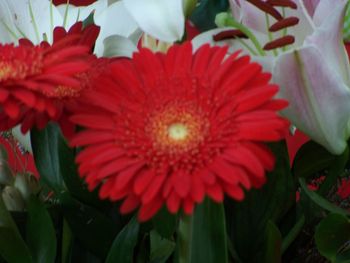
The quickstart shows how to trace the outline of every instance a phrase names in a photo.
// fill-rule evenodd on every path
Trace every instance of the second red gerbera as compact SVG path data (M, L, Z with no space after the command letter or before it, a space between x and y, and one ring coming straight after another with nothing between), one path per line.
M40 45L34 46L28 39L20 39L18 47L11 44L0 45L0 130L7 130L21 123L22 132L26 132L33 127L44 128L48 121L53 120L58 122L61 126L63 132L68 135L73 133L74 125L69 122L67 110L70 104L74 103L79 96L82 90L88 85L87 80L90 77L86 75L95 65L100 63L90 52L99 32L99 27L92 25L83 29L81 21L73 26L67 33L63 28L57 27L54 31L54 41L52 45L44 41Z
M75 146L86 146L77 157L80 173L85 179L90 189L102 185L99 191L101 198L108 198L114 201L124 199L121 209L122 214L140 207L139 218L142 221L149 219L165 204L170 212L175 213L181 208L190 215L196 203L200 203L206 195L218 202L222 202L225 194L237 200L244 199L244 189L261 186L265 181L265 171L274 169L274 157L263 142L280 140L285 134L289 122L279 116L277 111L286 107L286 101L272 98L278 91L278 86L268 83L272 75L262 72L261 66L250 62L249 56L240 56L239 51L226 58L227 48L203 46L193 54L191 43L172 46L166 54L154 53L147 49L142 49L130 60L126 59L114 62L106 73L102 74L94 90L86 94L85 101L91 104L72 117L72 122L87 128L75 136L70 143Z

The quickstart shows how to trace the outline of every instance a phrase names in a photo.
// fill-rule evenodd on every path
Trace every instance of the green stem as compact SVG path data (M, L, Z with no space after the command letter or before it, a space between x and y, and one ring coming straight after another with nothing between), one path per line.
M71 249L73 238L71 230L66 220L64 218L63 222L62 235L62 263L66 263L71 261L70 257Z
M271 32L269 31L270 23L269 16L266 12L265 14L266 25L267 27L268 37L270 42L273 41L273 36ZM276 49L273 49L273 52L274 56L278 56L278 53Z
M191 260L191 248L193 220L193 217L189 216L183 215L180 220L178 235L179 244L178 255L179 258L178 263L189 263Z
M283 240L282 243L282 254L286 251L291 244L296 238L299 234L303 227L305 223L305 217L306 216L302 215L290 231L287 235Z
M235 39L243 45L252 55L257 56L258 56L258 52L257 54L256 51L252 48L246 43L245 43L243 39L236 37Z
M349 157L349 148L347 147L344 152L340 155L336 157L334 162L331 166L329 170L329 174L326 177L319 190L319 194L324 196L328 193L331 188L331 187L335 185L338 178L343 172L344 170Z
M251 40L257 51L259 55L264 56L265 56L265 52L262 48L259 42L255 36L248 28L243 25L232 19L227 19L226 21L226 25L229 26L239 29L242 32Z
M282 34L283 37L287 35L288 31L288 28L287 27L283 29ZM284 17L286 16L285 9L286 8L282 8L282 16ZM282 51L286 51L287 50L287 46L283 46L282 49Z

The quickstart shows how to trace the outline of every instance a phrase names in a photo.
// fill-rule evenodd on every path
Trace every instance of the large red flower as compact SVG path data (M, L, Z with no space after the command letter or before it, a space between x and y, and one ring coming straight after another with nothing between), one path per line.
M273 170L275 158L263 142L280 140L285 134L288 123L275 112L287 106L287 101L272 98L278 90L278 86L268 83L272 75L262 72L261 66L256 63L251 63L248 56L242 56L237 52L225 58L228 48L203 46L193 54L191 43L172 46L166 54L154 53L147 49L142 49L130 60L124 59L111 64L108 72L102 74L94 90L86 94L85 100L92 104L71 117L73 122L87 128L75 136L71 141L72 146L86 146L77 157L80 175L84 176L90 190L100 185L100 197L115 200L125 199L121 207L121 213L127 213L140 206L139 217L141 221L149 219L165 204L170 212L175 213L181 208L188 214L192 213L195 203L200 203L206 195L215 201L222 202L225 194L237 200L244 199L244 189L261 186L265 181L265 170Z
M93 44L99 32L99 28L95 26L90 26L83 29L81 23L76 23L67 33L63 28L57 27L54 32L54 40L52 46L45 41L35 47L29 40L24 39L20 40L18 47L11 44L0 45L0 130L6 130L22 123L22 131L26 132L34 126L38 128L42 128L51 120L57 121L61 125L62 129L65 134L71 134L74 127L68 120L67 110L72 102L73 104L87 84L87 75L96 59L90 52Z

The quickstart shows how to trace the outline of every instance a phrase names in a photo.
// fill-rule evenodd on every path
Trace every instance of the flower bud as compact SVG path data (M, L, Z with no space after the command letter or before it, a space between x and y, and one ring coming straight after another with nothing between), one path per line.
M10 185L13 183L14 179L13 173L12 172L7 161L3 159L0 159L0 185Z
M12 186L7 186L3 189L2 194L2 198L6 207L9 211L23 211L25 208L25 202L19 190Z
M23 197L26 201L28 200L31 194L36 194L39 192L40 188L39 184L36 178L33 176L29 174L17 174L15 178L15 182L14 185L19 191Z

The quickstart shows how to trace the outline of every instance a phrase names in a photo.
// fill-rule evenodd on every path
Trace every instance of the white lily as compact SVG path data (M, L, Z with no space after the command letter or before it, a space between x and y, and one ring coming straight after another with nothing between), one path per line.
M287 16L295 16L300 20L297 25L288 28L288 35L295 36L295 42L291 45L265 52L261 47L255 53L254 59L263 64L265 70L272 72L274 82L280 86L279 97L287 99L290 103L288 108L282 112L296 127L305 133L312 139L322 145L334 154L341 154L346 147L350 132L349 122L350 118L350 88L349 63L342 39L343 21L347 4L347 0L306 0L293 2L298 5L296 10L283 10ZM272 19L268 21L265 13L258 9L247 1L234 0L230 1L235 10L234 14L235 18L249 28L258 42L264 44L270 40L286 35L286 30L272 34L266 29L277 20ZM201 43L221 29L207 33L194 40L197 46ZM252 46L250 42L242 39L241 42ZM248 54L249 50L244 45L240 45ZM231 40L231 43L237 44L237 40Z
M94 53L98 56L104 55L104 39L113 35L115 37L109 39L108 47L112 48L113 55L121 56L130 55L130 50L134 51L142 32L146 33L154 38L165 42L172 43L181 39L184 33L184 24L185 24L183 0L150 0L146 1L142 0L121 0L117 1L99 0L88 6L77 7L69 4L64 4L57 7L53 5L49 0L16 0L15 2L11 0L4 0L0 2L0 35L2 43L15 42L20 38L24 37L29 39L34 43L38 43L44 39L51 41L53 28L57 26L62 26L67 29L77 21L86 19L94 11L94 20L97 25L101 27L100 34L96 42ZM107 53L112 51L106 50Z

